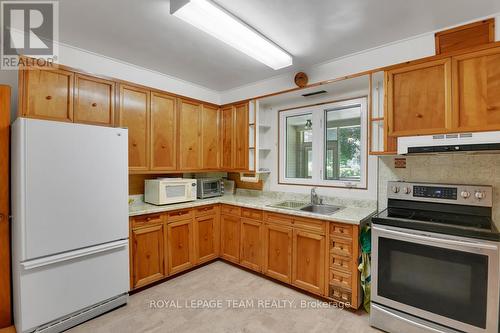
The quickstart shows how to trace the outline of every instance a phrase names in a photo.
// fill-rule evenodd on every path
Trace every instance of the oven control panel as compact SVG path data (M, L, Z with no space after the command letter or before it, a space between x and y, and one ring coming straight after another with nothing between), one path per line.
M419 183L389 181L388 184L388 199L394 199L415 201L445 203L488 207L492 207L492 187L480 185L463 185L441 184Z

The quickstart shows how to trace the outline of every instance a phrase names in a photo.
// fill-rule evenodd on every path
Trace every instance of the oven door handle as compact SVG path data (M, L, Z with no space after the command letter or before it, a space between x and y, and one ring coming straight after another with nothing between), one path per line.
M464 247L483 250L497 251L498 247L494 245L487 244L475 242L470 242L458 240L435 237L427 234L418 234L414 232L402 232L386 228L376 226L372 226L373 231L395 236L402 238L417 240L426 241L431 241L435 243L439 243L445 245L454 245L460 247Z

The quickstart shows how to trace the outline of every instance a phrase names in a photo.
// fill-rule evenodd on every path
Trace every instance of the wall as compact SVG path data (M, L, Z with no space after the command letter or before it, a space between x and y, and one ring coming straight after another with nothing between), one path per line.
M361 72L425 57L435 55L435 41L434 36L435 30L424 34L373 48L332 60L327 62L302 69L308 74L310 83L319 82ZM293 88L296 88L293 78L296 72L288 73L264 80L221 92L221 102L224 104L277 92ZM458 26L491 17L495 17L497 23L495 36L496 41L500 41L500 12L486 17L479 18L466 22L455 25ZM453 27L445 27L439 30L445 30Z
M387 181L395 180L401 181L461 184L492 185L494 190L493 199L494 204L493 215L497 227L500 228L500 205L498 204L500 200L500 154L457 154L446 155L448 154L418 156L407 156L407 167L404 169L398 169L394 168L394 157L386 156L379 158L379 183L378 198L379 210L387 208Z

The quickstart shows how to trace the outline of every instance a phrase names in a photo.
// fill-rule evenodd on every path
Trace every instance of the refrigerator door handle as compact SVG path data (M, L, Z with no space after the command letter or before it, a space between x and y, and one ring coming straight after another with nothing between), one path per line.
M58 263L83 257L100 253L105 252L124 247L128 245L128 239L126 239L86 248L64 253L42 258L32 260L21 263L22 269L29 270Z

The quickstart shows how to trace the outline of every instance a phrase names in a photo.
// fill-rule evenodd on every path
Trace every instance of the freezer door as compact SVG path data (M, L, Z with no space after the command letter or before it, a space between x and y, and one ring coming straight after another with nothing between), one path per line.
M18 253L19 261L23 261L96 245L128 237L128 138L126 129L56 122L22 118L18 118L13 127L13 208L13 240L15 249Z
M18 332L28 331L79 311L93 305L128 292L129 280L129 261L128 240L99 245L94 247L20 263L14 264L14 297L15 325Z

